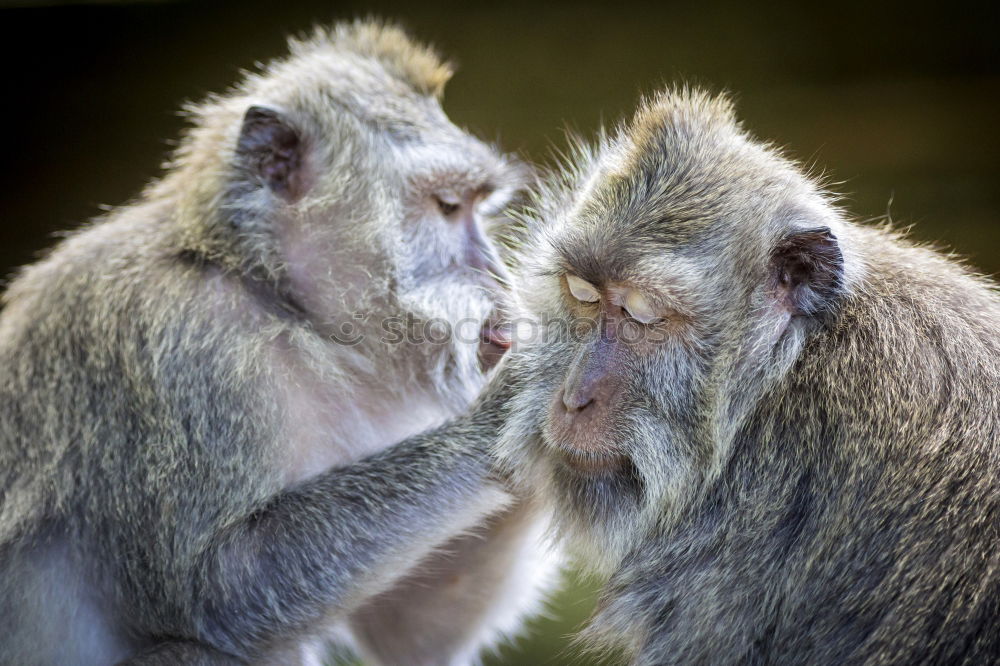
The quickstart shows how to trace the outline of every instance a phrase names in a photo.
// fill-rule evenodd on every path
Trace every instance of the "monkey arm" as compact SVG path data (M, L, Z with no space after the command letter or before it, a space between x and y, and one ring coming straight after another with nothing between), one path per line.
M547 541L548 517L537 503L526 497L520 497L517 503L505 511L491 516L471 534L463 534L453 538L422 561L408 575L382 594L369 600L351 616L350 626L365 663L427 665L476 663L480 652L515 632L526 614L537 611L545 593L558 580L559 554ZM524 359L509 353L502 378L492 383L491 389L512 392L519 375L517 367ZM499 434L499 425L488 430L492 440Z
M351 628L367 663L390 664L459 664L474 663L479 652L516 628L522 616L536 609L546 590L555 581L559 561L556 553L547 548L543 538L547 522L533 503L523 500L503 514L491 517L476 533L455 538L422 562L415 571L381 595L367 602L351 619ZM386 632L384 627L393 627L393 632Z
M350 613L365 599L383 590L436 547L508 505L510 497L492 477L488 448L503 420L506 397L514 387L501 377L473 411L435 430L414 437L353 465L333 470L274 497L248 516L216 533L202 553L193 590L195 628L201 640L235 655L252 655L256 646L266 645L324 617Z

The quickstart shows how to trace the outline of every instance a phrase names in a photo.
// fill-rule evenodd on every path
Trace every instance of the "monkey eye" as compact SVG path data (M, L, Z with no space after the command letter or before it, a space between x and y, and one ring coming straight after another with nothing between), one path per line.
M629 293L625 300L624 307L627 314L633 319L643 324L651 324L662 319L645 296L638 291L633 289Z
M582 302L593 303L600 300L600 293L593 285L574 275L566 275L565 278L570 292L577 300Z
M460 202L453 200L448 200L439 196L435 196L436 203L442 215L447 218L452 217L460 208Z

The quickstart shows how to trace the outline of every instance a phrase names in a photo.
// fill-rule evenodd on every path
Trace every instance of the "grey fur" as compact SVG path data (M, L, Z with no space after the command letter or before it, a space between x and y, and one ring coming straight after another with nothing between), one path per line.
M351 634L368 658L396 663L465 663L508 631L536 601L551 568L536 541L540 524L490 477L485 435L495 423L459 419L462 442L430 433L394 448L388 445L463 410L483 385L475 341L388 344L380 323L392 318L484 321L502 296L494 281L464 265L448 221L440 219L434 197L490 189L492 204L502 204L523 182L523 168L451 125L436 101L451 69L393 27L359 21L292 42L292 55L245 79L236 89L190 110L194 122L163 178L146 189L140 199L64 240L44 259L22 271L5 293L0 330L0 664L183 663L317 663L333 633ZM505 557L462 557L481 549L472 534L489 539ZM413 605L383 609L379 595L397 588ZM352 346L333 342L346 323L365 339ZM450 581L464 577L483 580L483 588L467 595ZM388 611L408 619L405 630L381 621ZM484 592L503 602L483 604Z
M581 638L592 648L622 647L636 664L999 663L1000 653L1000 303L996 286L947 256L911 243L889 230L851 223L828 195L774 149L752 140L734 119L728 101L679 88L647 100L631 122L589 147L581 143L570 164L543 188L524 250L518 290L526 322L574 318L580 309L561 282L568 272L601 286L611 280L644 285L661 294L665 314L659 344L643 343L619 354L617 370L626 386L602 432L606 448L626 453L629 463L622 470L589 477L565 467L549 433L550 407L580 346L595 344L596 333L574 342L564 328L540 342L525 342L510 360L524 367L523 388L513 399L497 452L516 479L551 503L561 534L582 563L607 579L598 610ZM800 241L813 253L783 276L774 271Z

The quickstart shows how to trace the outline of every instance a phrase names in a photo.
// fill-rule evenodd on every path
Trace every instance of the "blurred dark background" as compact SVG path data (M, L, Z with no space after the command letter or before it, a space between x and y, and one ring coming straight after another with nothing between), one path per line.
M127 202L154 175L183 122L176 112L182 102L228 86L242 69L283 52L285 34L303 31L314 23L371 14L398 19L420 38L433 42L461 68L446 92L445 108L456 122L533 160L547 161L551 145L563 145L566 124L586 133L631 111L640 92L681 79L731 91L749 128L837 180L848 209L862 220L890 214L897 226L913 226L912 236L952 247L987 274L1000 271L1000 25L994 3L929 5L864 2L754 4L737 2L563 4L558 2L442 3L425 7L413 2L125 2L88 3L0 2L0 36L5 92L1 108L4 153L0 205L0 274L6 275L51 244L54 232L71 228L100 213L102 206ZM566 635L585 618L592 604L591 588L575 579L521 649L506 649L493 663L526 664L585 663L567 647Z

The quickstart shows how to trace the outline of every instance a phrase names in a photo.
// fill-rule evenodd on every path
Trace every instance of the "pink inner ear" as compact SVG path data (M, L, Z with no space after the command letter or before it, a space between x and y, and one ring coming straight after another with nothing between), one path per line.
M793 287L791 278L785 271L781 271L778 277L777 284L774 290L774 297L776 301L776 305L786 312L791 313L794 308L792 293Z
M264 156L259 167L261 175L270 188L287 200L292 201L299 199L304 193L302 173L302 160L298 150L296 141L296 146L278 150L273 153Z
M772 252L772 280L775 299L790 316L811 316L819 314L828 306L843 284L843 258L837 239L827 227L791 233Z
M298 133L277 110L255 106L246 111L237 146L237 155L243 162L267 187L287 201L294 201L303 196L307 188L307 179L305 175L304 144Z

